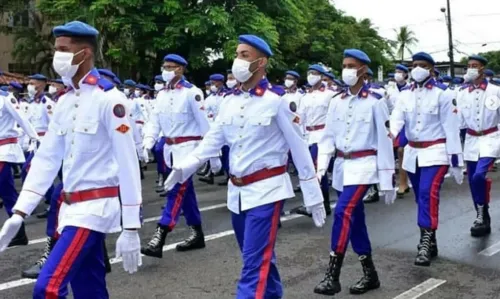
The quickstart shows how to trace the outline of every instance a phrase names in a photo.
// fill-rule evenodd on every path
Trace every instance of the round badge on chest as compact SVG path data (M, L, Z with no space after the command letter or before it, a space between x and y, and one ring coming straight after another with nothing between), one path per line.
M485 101L485 105L488 109L493 111L497 110L500 106L500 99L498 96L494 95L489 95L491 96L486 97Z

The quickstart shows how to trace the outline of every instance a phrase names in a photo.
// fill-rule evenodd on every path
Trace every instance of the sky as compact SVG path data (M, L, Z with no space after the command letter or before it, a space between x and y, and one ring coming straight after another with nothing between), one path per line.
M382 37L394 40L397 36L394 30L407 24L419 41L413 48L413 52L424 51L430 53L436 61L448 61L448 33L444 15L439 8L446 7L446 0L420 0L416 1L402 0L331 0L337 9L344 11L348 15L361 19L366 18L370 19ZM500 0L450 0L454 46L457 50L454 53L456 61L467 55L495 50L500 50ZM405 53L405 59L410 57L410 53Z

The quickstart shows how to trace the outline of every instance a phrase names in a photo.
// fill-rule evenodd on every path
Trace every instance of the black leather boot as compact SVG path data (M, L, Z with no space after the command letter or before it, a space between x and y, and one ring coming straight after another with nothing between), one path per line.
M363 269L364 276L355 284L350 287L350 294L363 294L371 290L376 289L380 287L380 283L377 272L374 265L371 255L363 255L358 257L360 261Z
M438 256L438 251L436 235L436 231L432 231L431 244L430 250L431 256L431 258L434 258ZM420 251L422 240L424 234L424 230L421 229L420 232L420 241L416 249Z
M375 184L376 185L372 185L367 194L363 199L363 202L366 203L374 203L379 201L380 199L377 185Z
M324 201L324 205L326 213L326 215L331 215L331 210L330 197L329 190L322 190L322 193Z
M167 234L168 234L168 228L164 226L158 224L154 234L152 238L146 246L141 248L141 253L147 256L155 257L158 258L162 258L163 248Z
M25 230L25 225L23 222L19 230L15 236L9 244L8 247L29 245L28 244L28 241L29 243Z
M196 175L203 176L207 175L210 169L209 161L208 163L207 161L202 168L196 173L198 174Z
M214 175L212 171L209 171L207 175L204 176L199 178L199 181L206 183L210 185L213 185L214 183Z
M160 194L159 192L159 197L163 198L167 196L168 191L162 190Z
M312 214L307 212L307 210L305 206L301 206L301 207L294 209L294 211L293 212L297 214L309 217L312 217Z
M177 245L176 248L177 251L187 251L197 249L205 248L205 244L204 233L203 233L201 225L196 225L194 226L190 226L191 234L185 241L180 244Z
M488 205L478 205L476 206L477 216L471 228L470 227L471 236L476 237L482 237L487 235L491 233L491 229L490 222L491 222Z
M423 230L421 240L419 245L418 246L418 253L415 259L415 260L414 264L418 266L430 266L431 264L431 246L433 231L428 229L421 229Z
M39 219L44 219L48 217L50 207L51 206L47 207L44 211L37 214L36 217Z
M24 278L35 279L37 279L40 273L43 266L46 262L49 256L57 241L57 239L49 237L48 236L45 246L44 250L41 257L40 258L36 263L29 268L23 271L22 272L21 276Z
M344 255L337 255L334 253L330 253L330 259L328 268L323 279L314 289L314 293L325 295L330 295L332 296L341 291L341 287L339 278L340 278L341 269L344 257Z

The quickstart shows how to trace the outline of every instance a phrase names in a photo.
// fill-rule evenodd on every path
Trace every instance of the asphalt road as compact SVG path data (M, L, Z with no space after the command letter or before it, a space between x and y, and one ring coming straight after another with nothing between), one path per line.
M491 173L494 182L492 194L492 235L483 239L470 238L469 229L475 217L467 183L457 186L452 179L447 179L441 192L440 225L438 233L439 257L429 269L413 266L419 234L416 224L416 207L412 192L389 207L382 202L367 205L366 211L374 258L382 284L381 288L366 294L361 298L394 299L424 298L439 299L453 299L466 298L479 299L500 298L500 227L497 220L500 216L499 199L500 195L499 173ZM206 249L190 252L180 253L175 251L175 244L189 235L183 220L168 238L163 259L144 258L139 272L133 275L126 274L119 263L113 264L113 272L106 278L111 298L136 299L141 298L195 299L234 299L235 289L241 267L240 256L231 228L229 211L225 208L226 188L197 183L196 189L204 223L204 230L208 241ZM331 218L323 229L316 229L310 219L296 215L284 215L282 219L283 227L279 230L277 246L278 264L284 284L285 299L324 298L312 292L313 288L322 278L328 262L330 240ZM0 255L0 299L18 299L31 298L33 281L20 278L20 272L37 260L44 246L45 221L32 217L27 222L27 231L31 241L31 245L9 249ZM149 240L156 225L155 218L161 214L161 207L165 201L154 192L155 173L151 164L143 184L145 224L140 232L143 245ZM355 298L348 294L348 287L360 278L361 268L356 256L349 247L341 278L343 290L336 298ZM112 256L117 235L108 235L107 242L109 251ZM300 204L300 193L297 198L289 200L284 207L286 211Z

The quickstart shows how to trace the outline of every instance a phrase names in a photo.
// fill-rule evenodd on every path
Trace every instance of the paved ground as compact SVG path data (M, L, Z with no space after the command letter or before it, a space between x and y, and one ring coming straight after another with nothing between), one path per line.
M490 237L483 239L472 239L469 234L469 228L475 215L469 196L467 183L458 187L451 179L447 179L442 192L440 226L438 238L440 256L429 269L412 266L419 234L415 223L416 209L412 194L388 207L381 202L366 206L367 219L374 252L374 257L383 286L378 290L362 296L363 298L392 299L428 298L435 299L449 299L468 298L479 299L500 298L500 240L500 228L496 220L500 218L500 205L496 199L500 196L500 184L493 185L492 208L493 230ZM241 266L239 252L231 230L229 213L225 207L225 188L198 183L196 188L204 222L205 233L209 240L206 249L193 252L177 253L171 244L181 241L189 234L182 222L168 238L163 260L144 258L144 264L136 275L127 275L121 268L121 264L114 264L112 273L107 278L111 298L136 299L141 298L224 299L234 298L234 292ZM296 299L324 298L313 293L312 289L321 279L328 261L331 219L324 229L316 229L310 219L294 215L286 215L282 217L283 225L279 232L277 248L278 261L285 287L285 298ZM27 230L32 244L8 250L0 255L0 299L22 299L31 297L33 281L21 279L19 272L37 259L43 248L45 221L34 218L28 220ZM141 237L143 244L148 241L155 226L155 217L159 216L163 202L153 190L155 174L148 170L143 186L145 208L144 213L147 222L141 230ZM361 268L350 248L342 272L343 291L336 298L355 298L348 294L348 286L361 276ZM107 243L112 254L117 235L109 235ZM284 209L288 210L299 204L300 198L288 201ZM500 175L492 172L491 176L496 183Z

